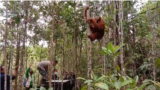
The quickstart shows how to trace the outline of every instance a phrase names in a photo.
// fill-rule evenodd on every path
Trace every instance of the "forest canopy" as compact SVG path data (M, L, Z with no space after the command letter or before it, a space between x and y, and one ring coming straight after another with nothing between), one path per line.
M0 1L0 65L5 67L5 73L8 75L12 75L13 70L18 66L18 73L17 78L13 81L11 83L12 90L24 90L22 83L27 69L32 63L32 68L35 76L36 86L40 86L41 76L37 69L37 64L42 61L48 61L57 60L58 64L53 68L56 68L58 72L59 80L63 79L63 72L73 72L76 76L74 90L99 90L98 88L105 90L156 90L160 89L160 15L160 1L143 1L139 0L121 1L108 0L108 1L60 1L50 1L46 0L44 1ZM88 19L89 17L97 19L99 17L105 22L104 27L104 35L102 38L91 41L88 37L91 31L92 22L86 23L84 16L84 10L88 5L89 9L86 14ZM49 71L49 75L53 72L52 67ZM98 29L103 27L101 25Z

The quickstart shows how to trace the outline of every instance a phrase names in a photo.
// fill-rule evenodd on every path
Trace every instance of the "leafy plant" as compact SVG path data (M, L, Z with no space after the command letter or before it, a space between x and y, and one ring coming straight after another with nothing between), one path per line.
M92 72L92 76L91 79L87 79L80 77L78 79L84 80L84 84L86 84L81 90L87 90L87 84L89 84L91 85L92 89L93 90L97 90L97 88L100 88L106 90L121 90L123 86L126 86L126 90L143 90L145 88L149 88L154 84L158 87L160 87L160 83L155 81L149 80L144 80L142 84L139 87L138 84L139 77L137 76L134 78L132 78L128 76L122 76L119 74L118 76L113 74L114 75L107 76L103 75L99 77Z
M116 60L116 59L120 53L120 51L119 51L122 46L123 48L124 44L115 46L112 44L112 42L111 42L109 43L108 43L106 47L102 47L102 51L100 51L101 54L108 55L112 57L113 57L114 63Z

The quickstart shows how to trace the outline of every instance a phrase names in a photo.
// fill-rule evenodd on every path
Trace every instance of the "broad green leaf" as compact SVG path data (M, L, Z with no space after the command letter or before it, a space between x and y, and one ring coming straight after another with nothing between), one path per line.
M123 44L119 46L118 47L115 51L116 52L118 52L119 49L120 51L121 47L122 47L126 44Z
M155 86L153 85L147 85L145 88L145 90L156 90Z
M139 77L137 75L135 78L136 83L138 83Z
M82 87L81 90L87 90L87 85L86 85Z
M98 80L98 77L95 73L93 80L96 81Z
M144 83L139 86L141 87L138 87L138 90L143 90L143 88L149 84L150 80L145 80L142 82Z
M128 90L138 90L136 89L125 89Z
M98 82L100 83L96 83L95 86L96 86L103 89L108 90L109 90L108 85L102 82Z
M106 50L106 47L102 47L102 50Z
M120 87L122 87L132 82L131 80L126 80L120 84Z
M118 45L114 47L113 52L116 53L118 51L119 45Z
M98 81L103 80L108 77L104 75L103 75L96 80Z
M79 77L76 79L87 80L85 78Z
M116 64L116 68L119 72L120 71L120 67L117 65Z
M160 58L157 58L155 61L155 66L157 69L160 68Z
M128 84L131 86L129 87L134 87L138 84L137 83L135 79L131 79L132 81L132 83Z
M116 89L120 89L121 85L120 87L121 82L118 81L114 83L114 85Z
M106 80L104 81L110 86L115 87L113 83L110 81L110 82Z
M106 52L104 51L99 51L101 54L106 55Z
M87 80L84 82L85 84L93 82L93 80Z
M152 81L151 82L153 83L159 87L160 87L160 82Z
M112 43L111 42L107 44L107 51L110 53L115 53L113 51L114 47Z
M95 75L93 71L91 71L91 79L94 79L95 77Z
M45 88L41 86L40 89L41 90L47 90Z

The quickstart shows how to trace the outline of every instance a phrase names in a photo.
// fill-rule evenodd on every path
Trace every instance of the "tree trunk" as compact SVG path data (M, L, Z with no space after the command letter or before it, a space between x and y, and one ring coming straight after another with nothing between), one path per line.
M120 9L119 12L119 25L120 39L120 45L124 44L123 43L123 1L120 1L119 8ZM123 56L124 58L123 51L123 46L120 50L121 53L120 56L121 69L121 73L124 77L125 73L124 62Z
M40 82L41 84L40 79L40 75L38 74L37 86L40 86ZM42 52L43 44L42 44L40 53L39 58L40 63L41 61L41 60L42 56L41 58Z
M54 51L55 47L55 44L53 40L54 32L54 11L55 13L54 9L55 5L55 1L52 2L53 6L52 11L53 9L52 14L52 23L51 30L50 39L49 52L49 59L52 63L52 61L54 58L54 53L55 49ZM53 67L51 64L49 68L48 67L49 71L48 69L49 77L49 88L52 88L51 77L53 69Z
M11 42L10 51L10 55L9 66L10 64L9 68L10 80L10 87L12 90L12 69L13 59L13 54L14 56L13 52L13 48L15 47L12 46L13 42L13 38L11 38ZM11 32L11 37L13 37L13 32ZM10 26L10 31L13 27Z
M87 78L90 79L91 79L92 63L92 55L91 50L92 46L90 45L92 45L90 40L91 39L87 38ZM88 83L88 90L91 90L91 85L92 84ZM87 28L87 34L91 33L90 32L90 30L88 26ZM85 5L89 5L89 4L88 0L86 3L88 3ZM87 13L87 17L89 17L89 13ZM89 9L88 12L90 11ZM87 27L87 24L86 25Z
M23 75L24 67L25 53L25 38L26 34L25 36L26 32L25 34L26 30L24 28L23 37L23 45L21 51L21 58L20 65L19 78L19 86L18 84L19 88L17 89L22 89L22 85L20 84L24 81L22 81L23 79Z
M19 65L20 51L20 31L18 29L18 23L17 26L17 40L16 53L16 59L15 66L18 66ZM15 80L15 85L14 90L18 90L17 87L18 82L17 84L18 81L18 74L17 77ZM17 70L17 72L18 72L18 71Z
M7 90L7 60L8 62L7 57L7 37L8 33L7 22L7 18L6 20L5 26L5 30L4 43L4 58L5 72L6 72L5 75L5 80L4 84L5 82L4 87L5 87L4 90ZM7 16L7 15L6 14L6 16Z
M119 23L119 16L117 12L118 8L119 9L118 5L118 1L115 1L114 4L114 14L115 12L114 19L114 26L115 24L114 29L114 45L118 45L119 43L119 36L118 38L119 34L118 31L119 33L118 28L118 24L116 23Z

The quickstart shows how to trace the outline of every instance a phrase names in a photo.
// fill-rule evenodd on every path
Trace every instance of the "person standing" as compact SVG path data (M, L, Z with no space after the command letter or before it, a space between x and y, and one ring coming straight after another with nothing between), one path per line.
M34 73L31 67L32 65L31 63L30 66L27 68L25 76L27 80L26 84L25 88L26 86L26 90L30 90L30 88L34 88L35 86L35 76L32 74Z
M4 90L5 88L5 67L4 66L0 66L0 90ZM7 81L6 90L10 90L10 76L13 81L17 76L18 67L16 67L12 76L12 77L9 75L7 75Z
M58 73L57 69L54 69L53 71L52 80L58 80L59 79L58 74Z

